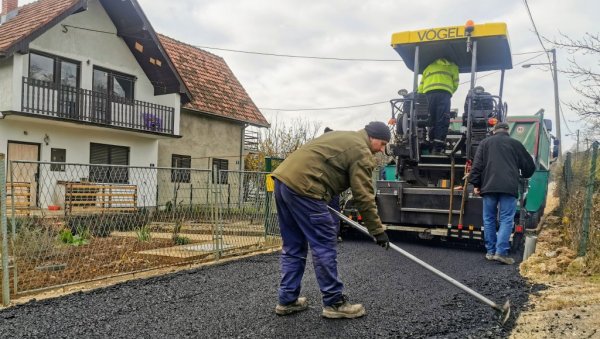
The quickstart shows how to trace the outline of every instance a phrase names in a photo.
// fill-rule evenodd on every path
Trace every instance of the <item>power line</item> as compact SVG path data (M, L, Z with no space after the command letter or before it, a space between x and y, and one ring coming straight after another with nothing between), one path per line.
M555 73L552 68L557 66L551 62L552 61L544 44L538 31L530 9L527 0L523 0L526 9L535 33L538 40L543 49L546 53L547 58L551 68L551 72L550 72L554 82L559 81L555 77ZM563 121L565 126L570 134L572 132L568 125L564 115L562 107L562 103L559 102L559 113ZM554 57L556 60L556 51L554 51Z
M345 61L357 61L380 62L402 62L402 59L379 59L357 58L351 58L329 57L313 56L301 55L281 54L277 53L263 52L250 51L230 49L226 48L220 48L208 46L202 46L196 45L193 47L204 49L208 49L224 51L240 53L249 54L268 56L282 57L291 58L316 59L326 60Z
M550 57L547 53L548 51L545 46L538 31L534 20L531 11L527 2L527 0L523 0L525 7L529 17L535 33L540 44L547 56L549 63L551 63Z
M378 105L381 104L385 103L389 103L389 99L385 101L381 101L372 103L362 104L347 106L325 107L319 108L302 108L298 109L282 108L258 108L261 110L284 111L322 111L327 110L344 109L361 107Z
M330 57L299 55L286 54L267 52L261 52L224 48L208 46L194 45L193 47L204 49L209 49L216 50L239 53L248 54L279 57L293 58L308 59L331 60L340 61L356 61L379 62L402 62L402 59L382 59L360 58L352 58ZM528 54L540 53L540 51L532 51L528 52L511 53L513 56Z
M352 105L348 106L321 107L311 108L300 108L296 109L288 108L259 108L260 110L277 111L289 112L312 111L321 111L343 109L354 108L370 106L381 105L379 104L389 103L389 99L385 101L380 101L372 103ZM546 52L539 52L538 54L532 57L526 59L513 65L516 66L525 63L538 57ZM477 80L494 74L500 71L494 71L483 75L476 78ZM470 82L470 80L460 83L460 85Z

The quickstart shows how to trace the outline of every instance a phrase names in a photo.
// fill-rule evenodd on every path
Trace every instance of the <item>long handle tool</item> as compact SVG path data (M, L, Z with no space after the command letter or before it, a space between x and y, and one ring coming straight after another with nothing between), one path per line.
M499 321L503 326L510 317L510 301L508 300L501 306L500 306L489 299L449 276L402 249L390 242L389 247L400 253L409 259L417 263L428 270L471 295L472 296L491 307L499 314ZM363 226L350 219L338 211L330 207L329 208L330 210L347 223L364 234L372 238L367 229Z

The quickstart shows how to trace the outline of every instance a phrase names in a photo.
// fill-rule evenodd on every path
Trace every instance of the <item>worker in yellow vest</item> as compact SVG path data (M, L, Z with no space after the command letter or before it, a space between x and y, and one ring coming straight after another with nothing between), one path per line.
M430 123L429 132L429 140L433 145L433 154L443 154L445 149L445 142L450 120L451 99L452 95L458 87L459 81L459 73L458 66L454 63L446 58L439 58L427 66L423 72L418 92L426 95L429 103L429 119Z

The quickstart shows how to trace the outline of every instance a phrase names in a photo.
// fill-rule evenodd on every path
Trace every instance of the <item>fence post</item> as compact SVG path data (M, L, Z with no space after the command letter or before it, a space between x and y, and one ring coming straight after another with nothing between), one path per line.
M559 209L562 214L566 204L570 196L571 183L572 175L572 163L571 152L567 152L563 167L563 175L564 189L560 190L559 197Z
M6 178L5 159L5 155L0 153L0 218L2 237L2 302L4 306L8 306L10 302L9 269L8 244L6 201Z
M585 256L587 250L587 246L589 234L590 217L590 213L592 204L596 170L596 163L597 157L598 143L599 142L595 141L592 146L592 154L590 168L590 172L587 185L586 186L586 192L582 222L582 236L580 240L580 243L578 256Z

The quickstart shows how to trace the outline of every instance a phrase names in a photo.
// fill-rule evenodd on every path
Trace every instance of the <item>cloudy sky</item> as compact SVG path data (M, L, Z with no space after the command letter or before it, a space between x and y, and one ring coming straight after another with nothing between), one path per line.
M388 120L391 115L389 103L347 109L288 112L284 110L361 105L387 101L396 97L399 89L412 87L412 74L390 46L391 35L395 32L435 27L461 25L471 18L475 23L504 22L508 25L514 65L539 55L528 62L549 62L542 52L542 47L534 32L524 2L520 0L453 0L402 1L398 0L137 0L156 31L193 45L281 54L330 57L399 60L394 62L339 61L263 56L206 49L224 58L256 104L271 123L276 119L284 121L300 117L318 121L334 129L359 129L371 120ZM587 32L598 33L597 15L600 11L600 0L528 0L533 18L541 35L552 40L563 33L578 39ZM541 66L524 69L517 65L506 73L504 96L509 106L509 115L531 115L543 107L547 117L553 120L555 115L552 77L548 67ZM584 127L577 116L563 104L578 100L567 77L559 73L559 92L566 124L562 121L563 149L574 145L574 138L566 135ZM500 75L494 74L480 79L478 84L497 94ZM465 82L453 97L452 107L462 107L468 86ZM558 68L566 68L569 55L558 50ZM468 74L461 74L461 83L469 79ZM580 59L596 66L597 60Z

